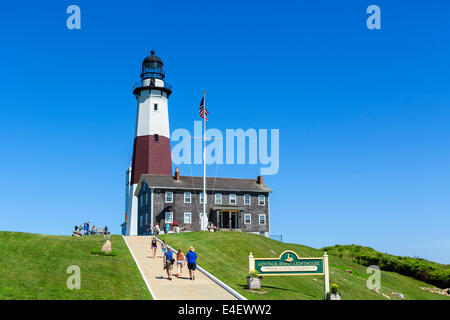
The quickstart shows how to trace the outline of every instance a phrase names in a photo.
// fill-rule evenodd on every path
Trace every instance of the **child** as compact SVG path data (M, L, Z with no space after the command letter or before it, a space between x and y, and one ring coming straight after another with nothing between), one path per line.
M152 250L153 254L153 258L155 258L156 254L157 246L157 241L155 237L153 237L151 245Z
M185 263L184 259L184 255L181 249L182 248L179 248L177 254L177 272L176 277L178 277L182 275L182 271L184 263Z

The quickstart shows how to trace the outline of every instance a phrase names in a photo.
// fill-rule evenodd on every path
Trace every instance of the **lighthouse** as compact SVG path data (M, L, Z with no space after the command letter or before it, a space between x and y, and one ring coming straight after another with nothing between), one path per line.
M145 58L142 64L142 70L140 76L141 80L133 88L133 93L136 99L137 103L135 134L132 161L132 165L126 169L126 181L125 222L122 226L122 233L128 235L137 235L138 223L138 209L139 205L137 197L133 196L136 190L137 185L142 174L172 175L169 122L168 101L169 97L172 92L171 87L165 80L165 75L162 60L156 56L154 51L151 51L151 55Z

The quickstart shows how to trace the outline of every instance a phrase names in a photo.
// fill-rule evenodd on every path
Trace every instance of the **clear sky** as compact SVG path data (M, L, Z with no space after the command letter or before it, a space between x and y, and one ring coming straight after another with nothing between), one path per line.
M209 126L223 130L230 128L280 129L280 169L277 175L263 177L272 190L271 202L272 234L283 234L283 240L318 247L337 244L362 244L389 253L422 257L450 264L450 80L449 1L284 1L94 1L76 0L71 1L50 1L4 2L0 12L0 165L2 169L0 189L0 229L51 234L70 234L74 225L89 221L118 233L124 219L125 169L131 158L137 104L131 90L138 78L142 61L153 48L165 63L167 80L174 88L169 102L171 131L184 127L192 131L202 93L206 88ZM253 165L212 165L207 168L211 176L256 178L258 167ZM81 30L67 30L66 9L71 3L81 7ZM381 30L368 30L366 8L373 3L381 7ZM180 166L181 175L202 175L201 166Z

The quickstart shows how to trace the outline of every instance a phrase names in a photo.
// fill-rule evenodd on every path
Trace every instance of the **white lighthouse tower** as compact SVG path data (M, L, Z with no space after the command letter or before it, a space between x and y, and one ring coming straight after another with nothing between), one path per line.
M142 174L161 174L172 175L168 107L168 99L171 93L171 86L164 81L165 76L163 68L163 63L159 57L155 56L155 52L151 50L151 55L145 58L142 64L141 81L134 86L133 91L137 101L137 112L133 153L132 164L126 171L126 181L125 222L122 226L122 233L128 235L137 235L138 227L138 199L134 194L138 182Z

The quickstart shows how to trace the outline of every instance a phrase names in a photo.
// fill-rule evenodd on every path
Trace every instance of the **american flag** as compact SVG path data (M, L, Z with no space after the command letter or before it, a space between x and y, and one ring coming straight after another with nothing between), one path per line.
M207 119L208 111L206 110L205 103L205 98L204 95L201 101L199 111L200 117L204 119L205 121L209 121Z

